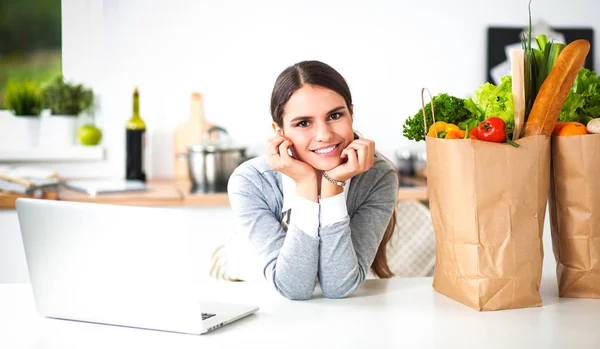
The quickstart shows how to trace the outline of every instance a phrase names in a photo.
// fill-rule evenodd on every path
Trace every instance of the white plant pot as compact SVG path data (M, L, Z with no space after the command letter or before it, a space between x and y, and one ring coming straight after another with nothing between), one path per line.
M34 148L38 146L40 127L41 122L40 117L16 116L10 111L6 110L0 110L0 149L13 149Z
M73 147L75 144L77 121L77 117L68 115L51 115L43 113L41 119L39 145L40 147L63 148Z

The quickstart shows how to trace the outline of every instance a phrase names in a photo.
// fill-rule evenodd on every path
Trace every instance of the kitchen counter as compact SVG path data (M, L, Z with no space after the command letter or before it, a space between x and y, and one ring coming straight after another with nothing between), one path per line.
M49 199L77 202L88 202L110 204L144 206L229 206L228 193L213 193L193 194L189 193L190 185L188 180L154 179L149 181L150 190L142 192L99 194L94 196L64 188L55 193L47 193L44 198ZM424 201L428 200L426 184L425 180L403 179L403 184L398 193L398 200L415 200ZM11 209L15 207L15 202L19 195L0 192L0 208Z
M63 349L96 348L127 349L134 347L150 349L163 348L193 349L200 348L309 348L313 347L334 348L460 348L465 349L492 348L562 348L595 349L600 348L600 336L597 325L600 320L600 302L593 299L558 298L556 277L549 269L540 282L543 306L522 309L482 312L475 311L433 290L431 278L398 278L366 280L353 295L342 300L324 298L318 285L310 301L291 301L279 295L268 283L259 281L237 282L210 281L203 284L202 297L221 302L233 302L258 305L260 309L257 313L205 335L190 335L44 318L37 313L30 284L0 284L0 347L29 349L40 348L59 348Z
M58 194L58 200L81 202L90 202L126 205L143 206L225 206L229 205L227 193L213 193L191 194L190 189L191 185L189 181L185 180L153 179L148 182L150 188L148 191L140 192L101 194L93 196L68 189L61 189Z

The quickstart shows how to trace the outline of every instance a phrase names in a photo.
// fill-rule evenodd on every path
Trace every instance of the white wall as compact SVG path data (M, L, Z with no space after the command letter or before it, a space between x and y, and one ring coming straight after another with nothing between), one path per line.
M208 120L224 126L237 141L250 147L251 153L260 152L264 141L270 133L269 98L274 80L282 69L300 60L317 59L329 63L346 77L353 92L356 128L366 137L374 139L385 155L393 156L395 149L406 147L420 150L425 146L403 139L402 126L406 118L416 113L420 107L420 88L426 86L435 94L444 92L464 97L472 93L486 78L486 28L490 25L526 26L528 20L526 0L485 1L481 0L367 1L346 0L308 1L258 0L252 1L177 0L63 0L63 70L66 77L86 83L93 87L101 103L97 121L104 131L104 145L109 149L106 162L83 166L65 164L57 167L60 173L67 176L124 176L124 125L131 113L131 94L135 85L141 91L141 112L149 127L149 175L156 177L172 176L172 129L188 117L189 96L192 91L201 91L205 97L205 115ZM533 23L541 19L554 26L589 26L599 30L600 2L591 0L533 0ZM600 66L600 52L596 49L596 67Z

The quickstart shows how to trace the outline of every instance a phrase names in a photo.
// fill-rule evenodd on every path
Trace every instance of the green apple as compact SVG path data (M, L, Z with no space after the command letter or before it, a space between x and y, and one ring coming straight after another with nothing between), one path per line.
M94 125L88 124L84 124L86 125L81 126L78 132L78 137L82 145L90 146L94 146L99 144L102 137L102 132L99 128Z

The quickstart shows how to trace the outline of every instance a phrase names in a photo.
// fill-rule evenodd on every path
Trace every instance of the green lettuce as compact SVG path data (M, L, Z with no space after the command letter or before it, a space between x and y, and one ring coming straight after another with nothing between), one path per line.
M564 103L559 116L559 121L569 122L576 121L586 124L592 119L600 117L600 77L593 72L585 68L581 68L575 81Z
M458 124L459 128L466 131L477 127L481 121L485 120L485 116L481 109L476 105L472 98L469 98L464 101L464 105L465 109L469 111L471 115L469 119L462 121Z
M487 82L480 86L474 93L474 97L471 97L472 101L467 100L464 106L471 106L471 101L479 110L479 115L472 111L473 115L477 115L479 120L483 120L493 116L500 117L506 124L507 134L512 134L514 127L514 106L512 92L512 78L509 74L501 78L501 83L497 86Z

